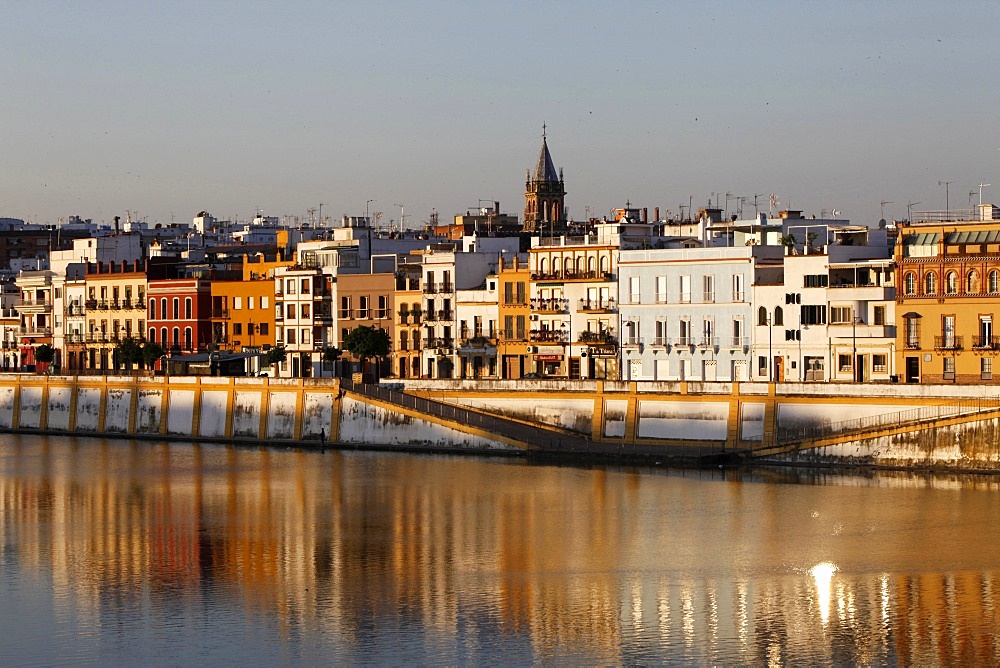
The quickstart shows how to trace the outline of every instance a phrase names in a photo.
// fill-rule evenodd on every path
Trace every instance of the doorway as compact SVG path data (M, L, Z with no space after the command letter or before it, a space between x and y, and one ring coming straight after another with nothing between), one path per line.
M784 366L784 356L775 356L773 360L774 366L774 377L773 382L784 382L784 375L785 371Z
M907 357L905 363L906 383L919 383L919 357Z

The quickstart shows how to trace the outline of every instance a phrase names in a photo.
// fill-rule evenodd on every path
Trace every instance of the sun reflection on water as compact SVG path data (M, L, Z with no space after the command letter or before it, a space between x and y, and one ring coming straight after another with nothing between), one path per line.
M829 620L832 587L831 586L833 575L839 570L837 566L830 562L821 562L812 567L809 572L814 579L816 584L818 599L818 605L822 623L827 626Z

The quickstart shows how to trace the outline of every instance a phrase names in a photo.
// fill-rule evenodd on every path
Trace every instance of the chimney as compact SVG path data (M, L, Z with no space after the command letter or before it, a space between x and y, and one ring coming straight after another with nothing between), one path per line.
M117 235L119 234L119 226L120 216L115 215L117 216L114 216L114 234Z
M643 207L642 212L642 222L647 224L648 220L648 209L647 207Z
M658 206L654 208L654 214L655 220L657 223L660 219L660 210Z

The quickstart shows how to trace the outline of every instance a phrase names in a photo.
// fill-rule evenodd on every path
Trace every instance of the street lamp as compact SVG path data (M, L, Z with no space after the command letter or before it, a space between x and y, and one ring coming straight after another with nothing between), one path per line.
M851 365L853 378L853 382L859 382L857 359L856 328L858 324L864 324L863 318L856 316L852 318L852 361Z
M775 380L773 350L773 319L771 315L766 316L766 322L769 332L769 346L768 351L769 351L767 368L769 373L769 382L773 383Z

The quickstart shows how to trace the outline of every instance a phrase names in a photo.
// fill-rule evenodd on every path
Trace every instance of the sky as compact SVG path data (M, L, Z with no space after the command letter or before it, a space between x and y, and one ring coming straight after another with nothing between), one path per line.
M1000 203L1000 87L993 78L1000 62L993 33L1000 22L1000 2L812 2L476 2L104 2L0 0L0 215L51 224L72 215L109 223L116 214L154 222L189 221L202 209L221 219L247 219L257 212L306 220L321 203L324 218L380 212L383 226L405 214L407 227L420 227L436 211L443 221L497 199L506 213L523 214L525 173L537 161L544 124L555 165L564 170L568 213L574 218L599 217L627 203L663 213L717 202L731 214L742 196L745 215L768 210L771 193L778 206L873 225L881 217L903 219L912 211L958 209L982 200Z

